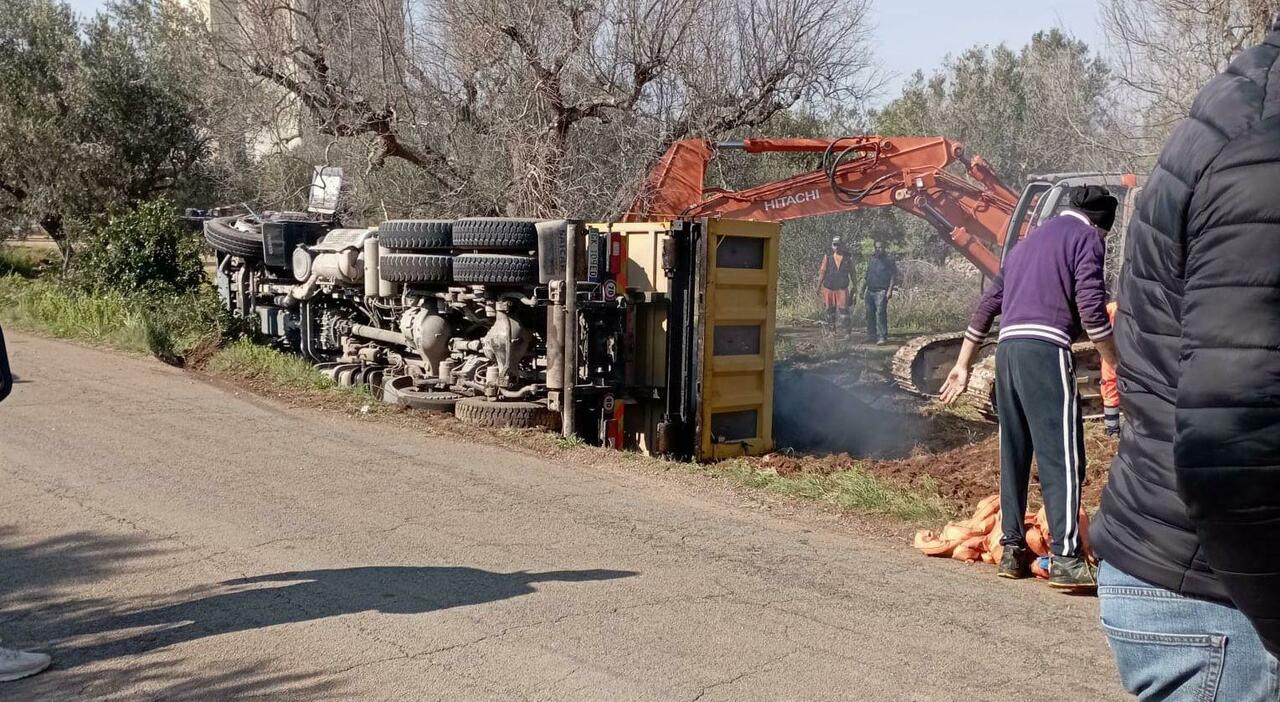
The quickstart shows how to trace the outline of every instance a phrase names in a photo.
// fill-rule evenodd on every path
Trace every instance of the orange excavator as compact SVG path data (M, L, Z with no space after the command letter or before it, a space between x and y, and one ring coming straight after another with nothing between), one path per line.
M673 142L651 173L625 218L627 222L680 217L711 217L778 222L870 208L895 207L925 220L988 279L999 274L1002 260L1024 234L1043 220L1058 214L1067 202L1066 192L1078 185L1106 185L1123 203L1116 232L1125 232L1125 216L1138 189L1138 179L1130 173L1074 173L1033 176L1019 195L1005 185L981 156L968 154L962 144L942 137L888 137L865 135L834 138L768 138L714 143L698 139ZM820 166L816 170L737 191L705 187L706 169L718 152L731 150L749 153L821 153ZM914 338L896 353L893 365L895 380L904 389L923 396L936 394L957 354L963 335L956 333ZM986 346L968 392L970 402L984 414L994 415L994 345ZM1081 344L1076 352L1081 392L1087 405L1099 403L1097 355L1089 344ZM1111 242L1110 249L1119 250L1124 242Z

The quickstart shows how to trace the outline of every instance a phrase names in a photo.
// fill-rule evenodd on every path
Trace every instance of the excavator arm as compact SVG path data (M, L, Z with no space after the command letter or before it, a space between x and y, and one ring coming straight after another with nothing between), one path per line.
M651 173L640 196L627 215L628 221L666 217L716 217L780 222L800 218L877 207L897 207L929 222L946 240L988 277L999 274L999 255L1017 199L980 157L969 157L961 144L939 137L899 137L857 136L834 139L753 139L715 144L699 139L674 142ZM822 153L822 166L817 170L736 192L704 188L706 168L718 150L740 150L750 153ZM957 162L964 164L969 180L948 172L945 168Z

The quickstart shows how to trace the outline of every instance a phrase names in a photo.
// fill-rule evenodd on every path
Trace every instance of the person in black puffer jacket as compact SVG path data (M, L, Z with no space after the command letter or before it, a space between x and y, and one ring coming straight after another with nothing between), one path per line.
M1125 686L1142 699L1278 700L1280 691L1275 654L1280 651L1280 19L1262 44L1245 51L1199 93L1188 119L1173 133L1139 199L1128 233L1116 331L1123 414L1128 418L1090 538L1103 563L1099 579L1100 613Z

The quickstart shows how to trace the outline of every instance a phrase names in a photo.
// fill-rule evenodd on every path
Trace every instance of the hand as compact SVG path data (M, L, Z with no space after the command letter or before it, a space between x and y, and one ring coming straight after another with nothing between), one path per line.
M970 372L969 368L961 364L957 364L950 372L941 389L940 400L945 404L951 404L963 394L967 388Z

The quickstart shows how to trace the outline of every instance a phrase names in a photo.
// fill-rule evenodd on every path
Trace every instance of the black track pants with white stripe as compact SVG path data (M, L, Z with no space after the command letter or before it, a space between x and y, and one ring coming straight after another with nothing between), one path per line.
M1000 498L1004 544L1022 544L1024 540L1023 516L1026 511L1032 458L1036 459L1042 494L1052 536L1052 551L1055 555L1076 556L1081 555L1081 537L1078 516L1085 464L1082 420L1070 351L1051 343L1030 339L1010 339L1000 342L997 348L997 411L1000 428Z

